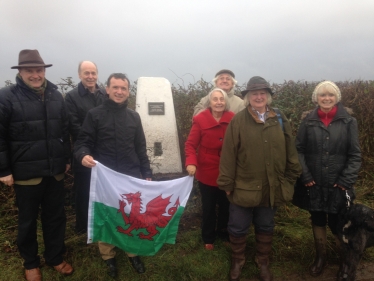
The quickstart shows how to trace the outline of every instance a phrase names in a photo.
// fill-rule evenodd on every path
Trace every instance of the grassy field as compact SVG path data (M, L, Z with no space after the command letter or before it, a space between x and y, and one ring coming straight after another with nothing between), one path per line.
M137 274L131 267L126 255L121 251L117 251L119 274L118 280L227 280L230 263L230 251L229 246L218 240L214 251L206 251L203 247L200 235L201 208L198 191L195 187L181 221L176 245L165 245L155 257L142 257L146 267L146 273L142 275ZM307 276L307 267L312 262L314 253L313 240L308 213L289 204L280 208L277 213L271 266L275 276L286 278L290 275ZM75 217L72 206L68 204L66 208L68 220L67 224L66 239L67 252L65 258L76 268L72 276L66 277L61 276L50 267L45 265L41 268L44 280L108 280L112 279L106 274L106 266L101 258L96 244L86 244L86 235L76 235L73 230ZM16 244L17 210L14 204L14 194L10 188L3 187L0 192L1 212L0 235L2 250L0 254L0 280L22 280L23 276L22 260L18 253ZM372 174L362 175L357 188L359 201L369 206L374 207L373 201ZM250 279L256 277L258 272L254 262L254 235L252 230L247 239L247 261L243 270L243 278ZM328 241L328 255L330 264L335 266L338 262L335 250L333 237L329 232ZM363 260L368 262L374 262L374 249L368 249L365 254ZM38 238L40 243L39 248L39 254L43 253L43 245L39 222Z

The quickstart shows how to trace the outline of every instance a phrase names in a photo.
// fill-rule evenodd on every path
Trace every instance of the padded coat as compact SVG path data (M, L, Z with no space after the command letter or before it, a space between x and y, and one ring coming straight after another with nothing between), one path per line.
M336 184L341 186L348 190L352 196L354 192L354 185L357 179L359 170L361 165L361 153L359 145L357 122L355 118L350 115L340 102L337 105L337 112L330 124L326 127L318 117L317 108L306 115L301 124L297 135L296 144L300 164L302 165L302 175L296 187L299 189L307 189L305 184L315 180L315 185L309 188L309 200L300 200L300 198L294 198L294 200L299 207L313 211L323 211L329 213L338 213L341 207L346 203L345 192L339 188L333 186ZM295 195L304 193L295 192Z
M44 101L25 84L18 76L15 84L0 90L0 177L6 176L12 174L15 180L26 180L39 177L54 176L65 172L66 166L69 162L70 148L70 143L68 129L68 120L63 97L55 85L48 81L44 94Z

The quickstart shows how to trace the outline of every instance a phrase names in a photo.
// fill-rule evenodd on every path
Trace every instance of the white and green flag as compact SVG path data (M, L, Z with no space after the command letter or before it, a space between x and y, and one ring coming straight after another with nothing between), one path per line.
M88 243L102 241L114 245L127 252L145 256L155 255L164 243L175 244L179 221L189 197L193 184L193 177L189 176L169 181L147 181L128 176L114 171L97 162L96 166L92 168L91 177L90 195L88 221Z

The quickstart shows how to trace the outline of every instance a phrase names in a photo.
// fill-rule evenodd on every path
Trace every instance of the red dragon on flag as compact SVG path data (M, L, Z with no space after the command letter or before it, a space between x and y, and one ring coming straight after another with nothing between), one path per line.
M163 228L166 226L176 212L180 204L178 197L173 206L167 212L168 215L165 215L167 206L171 203L169 199L173 196L162 198L161 194L147 203L145 212L140 213L142 206L141 192L122 194L119 203L119 208L118 210L122 215L125 224L130 226L126 229L120 226L117 226L117 231L133 237L132 230L144 229L149 233L139 232L138 237L142 239L153 240L153 237L159 233L156 227ZM125 200L131 205L131 210L128 216L125 212L125 207L127 204Z

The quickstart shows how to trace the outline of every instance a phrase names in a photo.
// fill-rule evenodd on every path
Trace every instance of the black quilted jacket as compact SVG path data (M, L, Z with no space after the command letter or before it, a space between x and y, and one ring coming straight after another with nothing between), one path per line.
M319 118L315 109L306 115L301 124L297 135L296 144L300 163L303 169L302 175L296 188L307 190L304 184L313 181L317 184L309 188L309 200L297 200L301 198L295 198L299 203L300 207L313 211L322 211L330 213L338 213L340 209L346 202L345 192L333 185L337 184L348 190L350 195L354 195L354 185L357 179L359 170L361 165L361 153L358 138L358 130L356 118L355 120L339 102L337 112L331 123L326 127ZM304 194L295 189L295 197L298 194Z
M63 97L55 85L47 81L47 86L44 95L44 101L42 101L40 96L29 89L18 76L15 84L0 90L0 177L12 174L15 180L25 180L38 177L53 176L64 172L69 161L70 147L68 128L68 120Z

